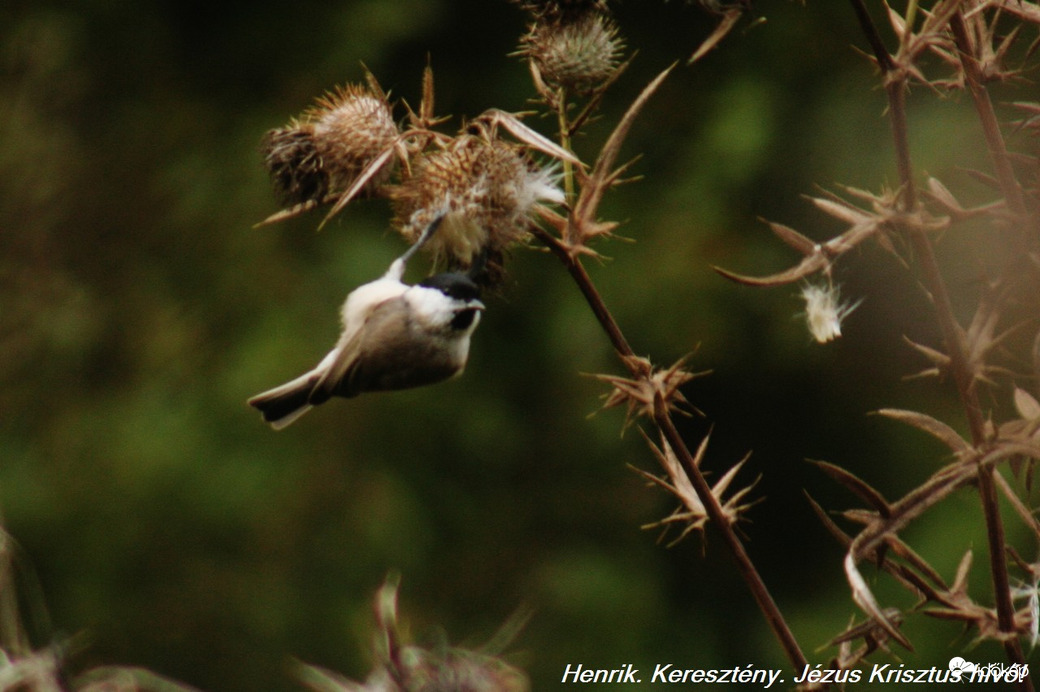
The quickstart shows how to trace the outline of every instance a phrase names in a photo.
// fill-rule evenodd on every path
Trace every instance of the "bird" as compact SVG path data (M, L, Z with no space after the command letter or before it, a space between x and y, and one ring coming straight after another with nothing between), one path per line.
M358 287L348 295L341 309L342 331L336 345L313 369L286 383L250 398L247 403L261 412L263 420L276 430L285 428L311 409L335 396L351 398L366 392L409 389L437 383L459 376L467 364L471 337L485 309L478 284L467 274L448 272L433 275L413 285L403 284L402 279L408 259L435 233L443 218L442 214L434 219L410 248L393 262L382 277Z

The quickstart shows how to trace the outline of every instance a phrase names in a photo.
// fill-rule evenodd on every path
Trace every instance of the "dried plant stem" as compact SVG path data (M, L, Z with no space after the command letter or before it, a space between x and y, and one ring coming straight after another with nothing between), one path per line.
M908 234L923 275L924 283L932 299L943 338L949 352L952 372L966 413L973 441L977 446L984 438L984 420L963 340L963 331L956 321L948 291L931 242L926 230L910 224L905 230ZM882 68L889 105L889 112L901 189L901 207L904 212L913 212L918 204L918 200L910 151L906 106L906 73L898 69L881 42L880 38L861 0L851 0L870 43Z
M739 538L736 534L700 470L695 464L693 457L678 431L662 398L658 396L655 400L654 421L675 453L690 480L712 523L719 531L739 570L768 624L796 670L802 670L808 663L787 623Z
M690 480L712 523L719 531L739 570L770 627L795 669L802 670L808 663L787 623L730 522L697 465L688 447L675 426L668 407L659 395L655 400L653 420L676 455ZM634 377L649 377L648 373L638 368L634 352L578 257L574 256L557 238L535 226L532 231L564 265L579 288L622 361Z
M627 340L580 261L571 255L567 248L553 236L537 225L532 225L532 233L555 254L568 271L585 298L595 316L610 340L615 351L622 357L634 356L634 353Z
M981 72L974 55L962 12L958 11L951 19L950 26L958 48L967 83L983 130L998 182L1009 209L1015 217L1014 228L1019 228L1028 213L1022 190L1014 174L991 100L983 82ZM993 468L979 467L979 490L985 515L999 628L1003 632L1014 632L1014 610L1010 590L1010 581L1006 558L1004 526L1000 515L997 493L993 477L996 472ZM962 376L957 380L966 408L977 408L978 423L972 423L972 437L977 447L984 439L981 409L976 392L969 382L967 393L961 383ZM1024 653L1017 637L1005 641L1005 649L1010 661L1024 664ZM1034 689L1027 678L1019 685L1020 689Z
M992 102L985 87L982 73L974 54L962 11L957 11L950 20L950 25L964 71L967 85L977 112L994 168L995 175L1010 211L1015 217L1016 225L1024 219L1028 212L1023 191L1016 178L1012 167Z
M557 115L560 141L560 145L568 151L571 151L571 131L566 112L566 102L562 93L558 95L557 108ZM565 187L564 192L568 204L572 203L574 196L574 184L573 165L570 161L565 159L562 164L563 166L563 174L562 176Z
M985 422L964 340L964 332L956 321L946 284L937 261L931 240L924 229L909 224L906 229L920 267L924 284L931 296L940 330L950 359L950 367L967 420L973 444L978 449L985 441ZM885 49L862 0L851 0L853 7L883 71L902 193L901 202L903 212L913 212L918 204L911 161L905 101L907 73L898 67ZM986 524L991 573L1000 631L1010 634L1014 632L1014 615L1005 550L1005 532L999 508L992 467L980 464L978 471L978 486ZM980 76L972 55L962 15L958 12L953 17L951 25L965 64L968 80L998 174L1010 208L1020 219L1025 210L1021 191L1010 168L991 103L980 82L971 85ZM1012 663L1024 664L1025 660L1019 640L1012 636L1003 643L1006 653ZM1027 678L1016 684L1019 690L1033 690L1032 682ZM1007 187L1002 175L1008 175ZM969 63L975 68L973 75Z
M910 157L909 136L906 112L906 101L907 87L904 75L899 78L886 79L886 92L888 97L890 120L897 159L897 166L901 185L900 192L900 202L904 212L912 211L917 205L918 197L913 174L913 165ZM927 242L927 237L922 234Z
M882 71L889 104L890 123L895 144L898 171L901 184L901 199L904 210L914 209L917 197L916 187L912 173L906 112L906 75L900 73L887 50L862 0L851 0L854 11Z

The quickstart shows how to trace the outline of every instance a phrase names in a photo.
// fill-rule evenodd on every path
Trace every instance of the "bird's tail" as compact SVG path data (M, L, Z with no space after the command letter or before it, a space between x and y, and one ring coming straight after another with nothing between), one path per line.
M265 422L269 423L275 430L281 430L289 425L313 407L308 401L312 390L318 376L313 371L305 374L289 382L250 398L247 403L260 411Z

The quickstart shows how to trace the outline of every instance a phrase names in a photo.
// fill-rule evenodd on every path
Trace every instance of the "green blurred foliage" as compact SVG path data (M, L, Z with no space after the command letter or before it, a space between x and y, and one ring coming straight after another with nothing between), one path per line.
M524 26L522 14L503 0L367 0L227 3L74 1L5 4L0 10L0 504L22 551L26 609L37 645L86 631L91 645L72 662L142 665L208 690L299 689L289 673L294 657L361 678L370 665L371 596L389 570L403 572L402 612L415 636L480 644L519 606L535 613L512 647L538 690L558 681L565 664L783 665L783 660L719 542L692 538L669 550L639 526L665 516L674 503L625 467L655 465L635 430L621 437L622 415L596 411L604 386L581 373L618 371L612 353L579 295L548 254L519 251L503 294L490 299L465 378L429 389L332 402L281 434L271 432L244 403L248 396L309 368L336 339L336 310L347 290L378 275L401 248L380 202L358 203L320 234L316 215L261 230L251 226L277 208L259 161L258 140L334 85L362 79L362 60L394 95L415 104L428 54L437 79L437 113L474 117L488 107L523 110L532 94L525 65L510 55ZM750 551L808 652L826 643L855 612L840 570L841 551L810 513L803 488L830 508L854 503L803 460L820 457L846 466L895 498L940 465L943 451L918 434L864 414L881 406L920 407L959 421L943 387L899 379L919 366L900 336L935 342L926 302L893 258L870 248L842 266L846 294L867 297L836 344L816 346L799 320L795 289L756 291L725 282L711 265L765 274L793 260L757 217L782 221L821 239L837 230L801 197L839 182L876 190L894 179L884 102L845 3L760 2L755 9L767 22L740 28L695 68L681 67L647 106L625 147L642 179L617 190L603 209L635 243L609 242L590 270L638 351L666 364L693 351L691 366L714 373L688 384L687 397L708 416L683 424L693 441L715 426L706 466L717 474L752 450L742 481L762 475L747 532ZM576 148L588 158L636 94L663 66L689 55L714 21L690 5L639 1L616 8L626 43L640 52ZM985 161L969 111L960 103L913 94L917 165L940 176ZM967 495L912 529L916 545L950 576L968 545L984 546L978 505ZM939 666L962 649L956 626L914 621L919 650L904 661ZM881 579L882 597L911 605ZM997 651L980 646L977 660L1001 660ZM550 135L550 121L530 121Z

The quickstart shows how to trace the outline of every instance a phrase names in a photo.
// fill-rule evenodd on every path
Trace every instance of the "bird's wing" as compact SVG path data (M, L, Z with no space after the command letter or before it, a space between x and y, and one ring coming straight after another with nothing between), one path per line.
M344 334L341 342L334 351L334 355L312 388L308 401L312 405L323 403L334 395L348 398L356 396L364 391L365 379L363 375L364 360L361 356L368 346L366 339L377 323L385 323L389 320L402 320L405 312L399 304L405 299L399 295L372 306L359 328ZM385 334L383 325L375 330ZM390 325L389 330L394 331L396 326Z

